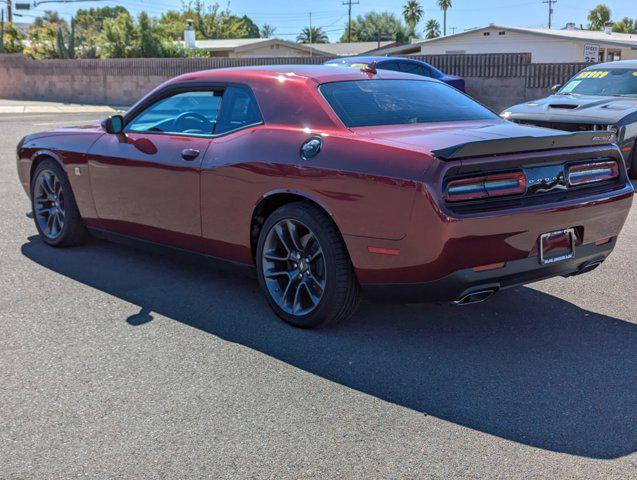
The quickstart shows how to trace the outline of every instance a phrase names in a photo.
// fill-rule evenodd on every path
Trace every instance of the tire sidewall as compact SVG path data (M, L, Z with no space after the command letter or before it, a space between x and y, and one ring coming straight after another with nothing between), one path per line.
M336 288L337 268L335 257L334 247L322 225L306 210L299 205L291 204L280 208L269 216L261 229L256 250L256 261L258 280L261 288L268 302L277 315L285 321L295 326L303 328L311 328L324 323L329 315L331 302L333 302ZM322 249L326 272L326 287L318 306L310 313L300 316L292 315L280 308L270 294L264 278L262 256L266 238L271 229L279 222L286 219L293 219L301 222L313 232Z
M73 222L77 220L72 211L75 205L72 191L65 172L61 166L53 160L43 160L36 168L33 174L30 191L31 195L31 208L34 221L40 237L47 244L53 246L62 246L68 238L73 227ZM34 193L36 181L39 175L44 170L49 170L55 173L61 183L62 189L65 199L65 219L61 234L53 239L49 238L41 229L36 217L35 206L35 198Z

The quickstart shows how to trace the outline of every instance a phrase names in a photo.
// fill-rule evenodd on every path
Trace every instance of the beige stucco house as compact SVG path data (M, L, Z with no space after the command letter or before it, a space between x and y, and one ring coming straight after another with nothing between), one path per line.
M246 58L263 57L297 57L324 56L328 57L357 55L384 51L385 48L397 45L397 42L380 42L380 48L378 42L363 42L320 44L303 44L275 38L268 39L260 38L247 39L196 40L195 44L197 48L209 51L211 56L220 57Z
M505 26L491 24L488 26L433 39L417 41L411 44L390 48L384 51L395 55L414 54L469 54L492 53L532 53L532 63L570 63L637 59L637 35L616 33L609 31L594 31L575 29L572 23L564 29L529 28Z

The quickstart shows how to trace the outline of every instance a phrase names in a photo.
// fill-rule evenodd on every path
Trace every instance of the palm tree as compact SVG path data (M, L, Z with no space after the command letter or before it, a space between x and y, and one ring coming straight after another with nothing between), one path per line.
M274 34L276 30L276 27L266 23L261 27L260 32L260 36L263 38L271 38Z
M606 22L610 22L611 13L610 9L604 4L600 4L590 11L587 17L590 23L588 28L591 30L603 30Z
M410 26L411 30L415 32L416 25L420 22L424 14L424 10L418 0L410 0L403 6L403 16L407 24Z
M452 8L452 0L438 0L438 5L443 11L443 35L446 36L446 17L448 8Z
M321 27L305 27L297 37L297 42L302 43L329 43L328 37Z
M429 39L436 38L440 36L440 26L439 22L434 19L429 19L431 20L428 20L425 26L425 35L427 39Z

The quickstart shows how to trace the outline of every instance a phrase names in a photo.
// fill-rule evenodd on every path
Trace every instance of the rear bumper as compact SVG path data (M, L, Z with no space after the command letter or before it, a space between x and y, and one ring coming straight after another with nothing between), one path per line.
M575 256L571 259L547 265L541 265L537 256L507 262L503 268L494 270L477 272L470 268L459 270L439 279L420 283L396 284L373 284L363 285L364 292L375 300L404 303L453 302L473 292L488 290L496 291L557 276L568 276L580 273L588 267L598 262L603 262L610 254L616 245L616 236L607 243L599 246L594 243L578 246L575 251Z

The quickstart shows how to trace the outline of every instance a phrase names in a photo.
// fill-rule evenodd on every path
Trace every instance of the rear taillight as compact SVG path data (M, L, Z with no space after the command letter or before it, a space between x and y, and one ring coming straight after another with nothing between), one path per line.
M523 172L515 172L513 173L507 173L461 179L452 181L448 184L445 197L447 201L453 202L496 197L524 194L526 191L526 178Z
M619 167L616 161L604 161L602 162L596 162L574 165L568 168L568 181L569 185L574 186L613 179L619 177Z

